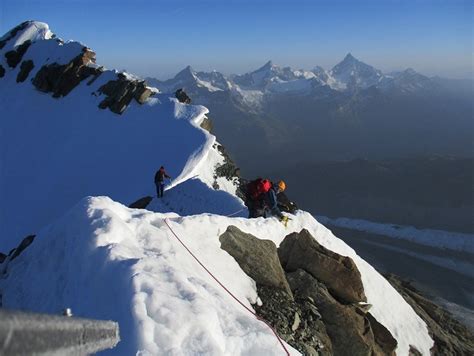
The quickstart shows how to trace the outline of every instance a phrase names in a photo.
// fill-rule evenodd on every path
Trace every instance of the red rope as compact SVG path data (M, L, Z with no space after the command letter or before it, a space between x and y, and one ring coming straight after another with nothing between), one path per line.
M273 327L265 320L257 315L253 310L249 308L244 304L221 283L204 265L192 252L182 241L174 231L169 224L167 218L164 219L166 225L172 233L181 244L188 252L198 263L220 286L236 301L249 312L259 320L265 323L272 331L276 337L287 355L290 356L290 354L288 350L279 336Z

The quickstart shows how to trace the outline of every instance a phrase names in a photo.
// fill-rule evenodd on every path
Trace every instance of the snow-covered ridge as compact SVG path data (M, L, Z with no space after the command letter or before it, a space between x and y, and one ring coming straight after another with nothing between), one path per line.
M299 212L286 228L275 219L251 219L226 217L220 214L204 214L181 216L175 213L159 213L130 209L105 197L84 199L58 221L42 230L33 244L8 267L11 277L0 281L4 305L11 308L25 308L45 312L56 312L67 304L77 315L118 320L120 325L122 341L114 352L125 354L135 353L138 349L146 354L178 353L191 354L198 353L239 355L273 354L281 352L280 346L270 330L243 309L201 269L173 236L163 219L168 219L172 229L216 276L231 288L232 292L249 307L257 300L256 283L244 273L233 258L220 248L219 237L231 224L262 239L270 239L278 245L288 233L306 228L326 248L352 258L360 271L368 303L372 304L371 313L388 328L398 342L397 354L408 355L409 345L413 345L427 356L432 344L424 323L389 283L349 247L307 213ZM193 203L191 196L185 205ZM212 196L217 192L208 191Z
M140 104L138 100L129 101L121 116L98 107L107 97L100 89L110 82L124 83L117 72L104 70L94 77L80 80L67 95L57 98L38 90L31 80L17 81L23 62L31 60L36 66L27 73L27 78L35 77L44 64L65 64L85 51L84 46L76 42L64 42L54 38L46 24L30 23L26 34L20 30L7 42L25 40L10 49L16 50L30 39L30 44L17 66L6 64L4 76L0 80L0 105L5 113L0 120L0 237L0 251L8 251L26 234L37 233L35 241L17 258L9 263L0 281L3 307L56 313L67 305L79 316L117 320L120 324L122 341L111 353L148 355L165 354L262 355L280 352L280 346L270 330L240 307L201 270L174 238L164 219L169 221L171 227L215 274L249 307L258 298L255 282L242 271L234 259L220 248L219 237L230 224L261 239L271 239L278 246L287 234L305 228L326 248L353 259L359 270L372 315L389 330L398 342L397 354L407 355L411 344L427 356L433 343L425 324L389 283L347 245L333 235L306 212L299 212L286 228L276 219L245 219L246 211L241 200L236 196L234 181L215 176L216 167L225 160L216 147L216 138L199 127L207 112L206 107L181 104L168 95L157 93ZM151 211L130 209L123 205L147 195L154 195L153 174L163 164L173 179L166 192L166 199L152 202ZM219 75L213 75L213 86L218 87ZM130 74L122 74L125 80L136 80ZM85 67L97 68L97 64L86 62ZM84 197L90 195L106 195L110 197ZM0 54L4 61L5 45Z
M50 94L39 91L31 81L44 66L67 63L83 53L85 46L77 42L65 42L54 37L46 24L37 22L26 22L12 37L8 39L0 52L0 62L6 71L0 79L0 104L3 114L0 123L0 201L0 251L9 251L25 236L38 231L40 227L62 215L65 210L86 195L107 195L125 204L129 204L141 197L154 194L153 176L157 168L164 165L173 179L173 186L195 175L200 166L213 152L215 165L222 158L214 146L215 137L199 127L208 110L204 107L184 105L168 95L158 94L149 98L141 105L135 100L124 106L125 110L121 116L98 107L108 97L99 90L108 82L130 85L133 76L110 70L102 70L97 76L84 78L65 96L59 99L52 98ZM6 61L5 53L21 46L26 41L31 41L19 64L12 69ZM23 63L30 60L35 64L25 81L17 83L17 79ZM205 183L212 187L213 179L206 179ZM85 66L98 67L92 61ZM63 78L69 73L63 72L58 78ZM222 189L234 188L221 184Z

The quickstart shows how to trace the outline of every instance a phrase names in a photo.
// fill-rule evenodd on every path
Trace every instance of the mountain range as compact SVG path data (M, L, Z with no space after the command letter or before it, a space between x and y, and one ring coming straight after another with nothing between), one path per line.
M331 91L352 93L370 88L375 88L384 91L396 91L404 93L414 93L421 91L442 89L441 85L434 80L421 74L410 68L403 71L387 74L355 58L352 54L348 53L343 60L330 70L326 70L319 66L311 70L295 70L289 67L281 67L269 61L259 69L245 74L226 76L217 71L207 72L196 72L189 65L170 80L160 81L150 77L146 79L165 92L172 92L180 88L198 97L207 93L230 92L234 99L251 109L258 109L265 95L275 94L328 95Z
M465 160L474 157L473 80L450 80L437 77L427 77L412 69L386 74L349 54L329 71L317 66L310 70L295 70L289 67L280 67L270 61L257 70L245 74L226 76L218 72L196 72L189 65L172 79L161 81L149 78L149 82L164 92L171 93L182 87L195 103L204 105L210 109L214 132L228 149L246 176L268 176L297 183L302 179L313 184L291 185L296 198L307 209L315 213L413 225L420 227L443 228L456 231L472 231L472 222L467 217L472 214L472 200L442 199L428 203L414 197L421 195L434 197L451 196L453 189L466 197L472 197ZM441 177L452 176L449 180L435 180L437 184L424 183L433 170ZM421 184L413 194L396 194L389 200L390 191L411 191L415 181ZM410 179L392 179L389 190L384 181L383 171L387 177L410 177ZM389 162L390 169L382 171L378 170L379 162ZM340 174L351 169L352 180L344 180ZM386 187L376 193L371 192L369 185ZM433 218L432 211L439 211L444 218ZM449 166L451 171L441 172ZM364 165L359 162L371 162Z

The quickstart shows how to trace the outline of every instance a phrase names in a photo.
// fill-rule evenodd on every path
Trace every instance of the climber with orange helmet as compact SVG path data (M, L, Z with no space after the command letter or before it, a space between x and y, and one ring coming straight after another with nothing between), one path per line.
M276 183L272 183L271 187L266 194L265 201L266 202L265 209L265 217L272 216L278 217L280 221L282 221L286 227L288 221L288 217L282 214L278 206L277 194L284 191L286 189L286 185L284 181L281 180Z

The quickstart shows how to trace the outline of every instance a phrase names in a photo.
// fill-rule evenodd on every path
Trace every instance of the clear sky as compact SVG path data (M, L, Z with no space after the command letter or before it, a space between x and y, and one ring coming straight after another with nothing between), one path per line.
M110 68L123 69L144 76L153 76L163 79L170 77L189 64L196 70L216 70L226 73L241 73L258 68L270 59L277 65L308 69L318 65L329 69L350 52L357 58L384 71L398 70L410 67L424 74L458 78L473 76L473 0L351 0L311 1L289 0L285 1L243 0L131 0L127 1L119 0L0 0L0 30L2 34L24 20L32 19L48 23L52 31L62 38L78 40L96 51L98 63Z

